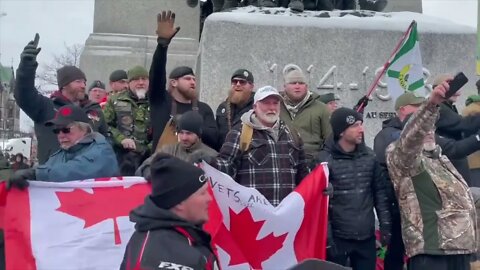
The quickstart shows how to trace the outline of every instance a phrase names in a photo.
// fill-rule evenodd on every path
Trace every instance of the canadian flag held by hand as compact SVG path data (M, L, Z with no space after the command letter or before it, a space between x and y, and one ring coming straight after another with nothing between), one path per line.
M210 180L211 189L214 199L210 208L209 221L204 228L211 233L213 242L216 246L222 270L240 270L259 269L270 270L285 269L309 258L325 259L328 196L322 194L328 183L328 167L324 164L319 166L301 182L299 186L291 193L275 208L257 190L239 185L231 177L216 170L204 162L202 166Z

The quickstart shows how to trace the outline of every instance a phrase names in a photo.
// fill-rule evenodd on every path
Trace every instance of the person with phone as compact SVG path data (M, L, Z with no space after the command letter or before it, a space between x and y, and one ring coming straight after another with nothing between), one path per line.
M435 139L435 124L450 86L446 80L435 87L430 96L408 120L398 140L388 146L386 154L387 167L398 199L402 225L402 234L405 245L406 253L409 258L408 269L413 270L421 269L462 270L470 269L470 257L476 250L475 220L476 216L474 201L468 185L446 156L443 155Z

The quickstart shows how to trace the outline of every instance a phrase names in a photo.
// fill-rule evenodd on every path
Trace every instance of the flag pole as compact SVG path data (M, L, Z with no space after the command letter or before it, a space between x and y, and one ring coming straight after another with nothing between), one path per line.
M401 46L407 38L413 27L416 23L416 22L417 21L413 20L402 37L397 44L394 50L383 67L381 71L376 77L374 81L371 85L367 93L366 97L369 98L372 93L381 78L385 73L389 66L390 66L394 56L396 55ZM358 106L357 111L358 112L362 111L365 106L365 101L364 101Z

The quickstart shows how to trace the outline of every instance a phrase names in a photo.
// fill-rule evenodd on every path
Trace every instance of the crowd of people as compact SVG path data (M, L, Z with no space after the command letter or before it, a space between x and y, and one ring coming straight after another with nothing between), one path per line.
M364 97L352 108L338 107L338 99L332 92L321 96L309 90L304 72L295 68L285 73L282 92L271 86L256 86L253 72L243 68L234 71L230 79L231 87L225 99L214 112L209 105L199 100L195 72L188 66L175 67L167 76L166 68L168 45L180 28L174 25L176 14L164 11L157 16L157 44L149 71L138 65L126 71L116 70L110 74L108 91L103 82L95 80L86 91L86 76L78 67L64 66L57 71L58 90L49 97L39 94L34 85L37 62L39 34L23 50L17 73L14 96L18 105L34 122L38 145L39 166L16 169L7 181L7 188L25 188L30 180L61 182L101 177L139 175L151 182L152 192L145 204L132 211L131 220L137 224L136 232L128 244L123 267L140 263L142 267L158 267L160 259L193 269L213 269L216 259L208 235L200 227L208 218L208 203L212 200L206 189L204 172L192 164L202 160L230 176L240 184L258 189L272 205L277 206L319 162L328 162L330 193L328 224L327 259L340 265L348 265L355 270L374 270L376 266L376 219L381 233L381 243L388 247L385 263L385 270L403 269L406 262L411 270L420 269L455 270L469 269L477 248L475 202L470 187L480 187L478 153L480 146L480 96L470 96L464 116L459 115L454 105L460 92L449 98L444 98L452 76L442 75L435 80L433 91L427 99L408 92L397 98L394 106L397 116L384 122L383 128L375 137L373 150L365 144L362 112L370 99Z

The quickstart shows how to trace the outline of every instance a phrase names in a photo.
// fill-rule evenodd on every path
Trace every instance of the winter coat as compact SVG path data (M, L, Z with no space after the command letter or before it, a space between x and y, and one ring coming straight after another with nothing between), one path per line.
M473 115L478 114L480 114L480 96L476 96L477 98L465 107L465 108L462 113L464 117ZM469 168L472 169L480 169L480 151L476 151L478 152L472 153L469 157L468 155L468 160Z
M35 74L38 64L32 65L21 62L17 70L16 83L14 90L14 97L19 107L33 120L35 133L38 141L37 157L39 164L43 164L51 155L59 149L59 144L56 136L52 131L53 127L45 127L43 123L54 118L56 110L60 107L72 103L58 91L52 94L50 98L42 95L35 87ZM94 130L99 132L107 137L107 128L102 111L99 105L86 99L80 105L92 121Z
M241 123L241 116L253 108L253 100L254 94L253 92L247 103L241 107L234 104L232 104L227 101L222 102L218 107L216 111L216 119L217 127L219 135L218 144L216 149L220 149L224 143L227 133L234 127Z
M5 158L4 157L0 157L0 181L3 181L8 180L13 173L13 169L11 169L9 161Z
M40 181L57 182L62 182L95 178L119 176L119 170L116 158L111 145L106 140L104 136L98 133L87 134L79 143L66 150L61 149L56 152L49 158L45 164L39 165L36 169L36 180Z
M133 210L130 214L130 220L135 223L135 231L127 245L124 258L120 268L122 270L139 269L179 269L210 270L218 269L217 260L212 247L210 235L197 226L190 223L167 210L157 207L151 200L149 196L147 196L143 205Z
M283 121L279 121L273 129L262 126L251 119L255 116L252 109L241 117L241 122L250 125L253 129L253 133L251 142L248 150L244 152L240 149L240 145L241 125L236 126L229 132L216 160L211 164L221 171L228 174L238 183L245 186L255 188L269 200L272 205L277 206L301 181L308 174L302 142L297 142L293 136L292 131L287 127Z
M167 53L168 48L158 44L153 56L149 74L149 91L150 113L150 119L152 119L153 145L152 149L155 150L158 142L162 134L167 123L171 117L172 109L172 101L176 103L176 117L188 111L192 110L192 103L181 103L173 99L166 89L167 81L166 69ZM214 149L217 145L217 141L218 137L217 128L213 112L209 105L203 102L198 101L198 111L203 119L203 126L202 141L207 145Z
M344 152L331 135L327 140L324 148L320 153L319 158L319 162L328 162L329 174L329 182L333 188L333 196L330 200L329 205L329 220L334 238L358 240L364 240L374 236L375 228L375 222L374 207L380 223L380 229L384 232L389 233L391 228L391 219L388 193L385 176L376 159L373 151L363 143L357 146L356 150L350 153Z
M317 100L318 96L316 94L312 94L308 100L299 110L294 117L289 113L283 101L281 105L281 118L287 125L295 128L299 133L302 138L307 161L313 162L318 156L320 151L323 147L325 140L332 132L329 120L330 118L330 112L325 104Z
M431 152L423 151L423 141L427 132L433 130L439 111L439 107L429 103L424 103L404 128L399 139L395 143L388 145L386 159L391 179L393 183L400 207L402 226L402 236L405 244L406 254L410 257L421 254L438 255L470 254L475 252L476 248L475 226L476 216L473 198L467 184L446 156L442 155L440 149Z

